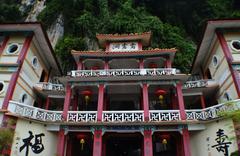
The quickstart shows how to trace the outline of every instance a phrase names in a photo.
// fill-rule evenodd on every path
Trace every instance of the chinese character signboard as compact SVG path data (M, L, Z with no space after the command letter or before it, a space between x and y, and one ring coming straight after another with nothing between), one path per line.
M212 148L216 148L216 149L219 153L223 153L224 155L225 156L229 156L229 148L230 144L232 144L229 140L228 136L224 134L224 130L220 129L216 132L216 136L217 136L215 140L216 144L212 146Z
M119 51L135 51L140 50L137 42L120 42L116 43L110 43L109 47L109 51L114 51L112 52L116 51L114 52Z

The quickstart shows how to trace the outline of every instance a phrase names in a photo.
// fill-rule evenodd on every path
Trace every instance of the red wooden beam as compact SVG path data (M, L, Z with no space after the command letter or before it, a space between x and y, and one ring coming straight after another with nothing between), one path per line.
M94 136L93 151L93 156L102 156L102 130L95 130L94 132Z
M205 100L203 95L200 96L202 109L206 108Z

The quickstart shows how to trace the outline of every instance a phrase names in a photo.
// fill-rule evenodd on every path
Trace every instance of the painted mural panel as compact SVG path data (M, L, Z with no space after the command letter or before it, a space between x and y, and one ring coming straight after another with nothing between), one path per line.
M231 153L236 151L237 149L237 144L235 138L235 133L233 130L233 123L231 119L225 119L227 120L218 121L206 124L206 129L202 131L193 132L192 131L190 135L191 151L193 156L230 156Z
M57 133L47 131L46 128L43 124L25 121L23 120L18 120L14 137L13 144L11 151L11 156L52 156L56 155L57 135Z

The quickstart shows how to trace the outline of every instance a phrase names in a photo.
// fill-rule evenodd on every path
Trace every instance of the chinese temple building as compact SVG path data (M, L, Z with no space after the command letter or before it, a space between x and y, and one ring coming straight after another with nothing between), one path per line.
M149 49L151 41L151 32L127 34L97 34L96 38L101 49L97 51L84 51L72 50L71 53L77 67L64 75L54 54L49 40L40 23L0 24L0 121L2 128L7 128L14 133L12 144L8 145L1 150L2 154L14 156L144 156L229 156L238 150L240 143L238 128L240 124L225 113L239 111L240 105L240 20L212 20L207 23L202 41L198 48L191 70L191 74L185 74L173 66L174 56L178 52L176 48L164 49ZM12 125L8 126L10 120Z

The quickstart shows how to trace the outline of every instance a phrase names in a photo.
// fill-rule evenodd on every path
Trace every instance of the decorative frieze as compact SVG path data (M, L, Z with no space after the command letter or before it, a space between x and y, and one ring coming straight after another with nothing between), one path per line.
M109 76L107 77L124 76L153 76L170 75L175 75L176 73L176 69L174 68L156 68L154 69L117 69L99 70L75 70L68 73L68 76L75 77L101 77Z

